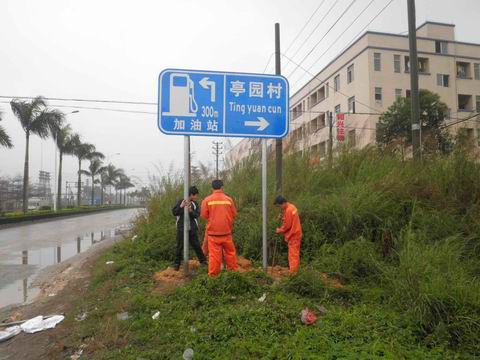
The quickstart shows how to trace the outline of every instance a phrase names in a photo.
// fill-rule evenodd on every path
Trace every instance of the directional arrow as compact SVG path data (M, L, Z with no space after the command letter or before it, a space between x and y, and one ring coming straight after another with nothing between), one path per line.
M205 89L206 89L210 88L211 92L211 101L214 102L215 102L215 82L208 79L210 78L207 77L205 77L201 79L199 83Z
M257 117L258 120L252 121L245 121L245 126L253 126L258 127L257 131L262 131L264 130L270 125L268 121L263 117Z

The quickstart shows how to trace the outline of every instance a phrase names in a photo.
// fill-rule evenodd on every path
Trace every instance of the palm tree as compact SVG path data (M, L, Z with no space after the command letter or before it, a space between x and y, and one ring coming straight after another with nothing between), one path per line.
M91 197L91 204L93 207L94 203L94 185L100 181L94 177L101 176L104 171L105 171L106 167L102 166L103 164L101 160L97 157L94 157L90 159L89 170L81 170L82 174L86 175L91 177L92 182Z
M49 110L46 105L45 100L41 97L36 97L31 102L15 99L10 102L11 108L14 114L18 119L25 133L26 140L26 144L24 168L23 189L23 212L26 213L28 209L28 194L29 172L29 145L30 135L34 134L43 139L48 137L51 133L60 127L64 119L64 114L56 110Z
M6 132L6 131L1 125L0 128L0 146L11 148L13 147L13 145L10 138ZM2 119L2 114L0 111L0 122Z
M79 136L80 135L75 134L71 134L71 129L70 125L65 125L59 129L54 135L55 141L59 151L59 164L58 179L57 204L57 208L61 210L62 186L62 175L63 155L66 154L72 155Z
M123 169L119 168L117 168L112 164L110 164L104 168L104 170L101 175L101 203L103 206L103 191L106 186L114 186L116 182L124 173Z
M101 153L96 151L94 144L84 143L81 142L80 138L76 138L73 153L78 159L78 173L77 196L77 206L80 207L81 203L81 182L82 168L81 170L82 161L86 159L95 159L93 158L103 159L104 155Z
M116 185L116 189L120 190L120 204L122 204L122 195L121 190L124 190L123 198L123 202L125 205L126 201L126 189L130 188L135 186L131 181L129 177L125 175L121 175Z

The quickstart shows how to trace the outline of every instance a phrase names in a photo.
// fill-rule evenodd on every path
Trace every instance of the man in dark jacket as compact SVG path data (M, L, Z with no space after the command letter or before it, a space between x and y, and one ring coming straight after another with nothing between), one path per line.
M193 248L201 264L206 264L206 258L201 248L198 237L198 232L199 228L198 223L198 219L200 215L200 208L197 201L199 194L198 189L193 185L189 190L189 196L188 200L178 200L172 210L173 215L177 217L177 234L176 239L177 243L176 250L176 257L174 266L175 270L179 270L183 256L184 240L184 209L187 205L190 216L189 229L189 243Z

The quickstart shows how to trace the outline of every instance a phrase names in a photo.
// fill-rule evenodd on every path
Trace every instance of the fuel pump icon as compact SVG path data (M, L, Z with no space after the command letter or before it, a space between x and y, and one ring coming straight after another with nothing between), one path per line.
M170 75L169 88L170 97L169 100L169 112L163 112L163 115L183 117L191 117L196 116L196 112L199 110L195 100L194 83L190 78L188 74L178 73L173 73Z

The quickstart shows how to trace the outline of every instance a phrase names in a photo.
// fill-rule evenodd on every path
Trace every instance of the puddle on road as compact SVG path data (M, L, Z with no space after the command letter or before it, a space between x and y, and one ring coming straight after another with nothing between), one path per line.
M0 265L2 276L0 280L0 308L8 305L15 304L26 303L30 301L39 293L39 289L32 286L33 281L40 270L48 266L60 263L76 255L85 251L96 244L106 239L111 238L120 234L128 228L124 226L103 231L91 232L62 243L62 245L31 249L27 249L20 252L10 254L7 259L0 261Z

